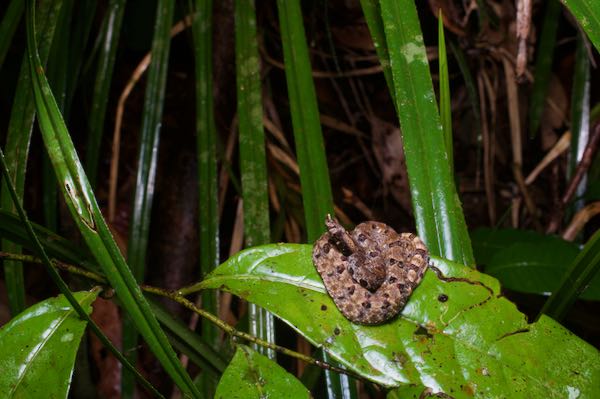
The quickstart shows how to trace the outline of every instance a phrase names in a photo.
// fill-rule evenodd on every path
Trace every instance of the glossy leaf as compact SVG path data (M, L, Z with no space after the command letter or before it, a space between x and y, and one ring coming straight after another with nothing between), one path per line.
M464 217L453 179L432 84L427 57L415 4L413 0L380 0L381 12L391 65L397 109L403 136L404 151L409 179L414 214L418 233L433 254L468 265L474 265L473 255Z
M580 251L577 245L555 236L544 235L536 232L511 229L498 230L485 228L474 230L471 235L475 256L478 266L482 267L485 272L499 279L504 287L516 291L539 294L548 294L556 290L568 267L574 260ZM583 299L600 300L600 274L592 282L582 296Z
M428 270L421 284L417 287L400 316L389 323L378 326L364 326L353 324L343 317L327 294L311 260L312 247L308 245L280 244L258 247L243 251L223 264L201 283L201 288L217 288L231 292L268 309L316 345L323 348L346 367L377 383L392 387L408 384L424 384L435 392L442 391L454 397L565 397L571 392L578 392L581 398L600 395L600 353L590 345L575 336L548 317L543 317L536 323L528 324L525 316L514 305L501 295L497 280L470 268L434 257L433 262L443 276Z
M60 295L38 303L21 313L0 329L0 398L32 398L36 397L67 398L76 354L87 323L79 317L64 296ZM97 292L79 292L74 294L77 300L87 312L91 314L91 304L97 296Z
M566 6L577 20L579 24L587 34L596 49L600 52L600 3L596 0L560 0Z
M278 398L308 398L312 397L303 384L275 362L244 345L238 345L235 355L221 378L214 399Z

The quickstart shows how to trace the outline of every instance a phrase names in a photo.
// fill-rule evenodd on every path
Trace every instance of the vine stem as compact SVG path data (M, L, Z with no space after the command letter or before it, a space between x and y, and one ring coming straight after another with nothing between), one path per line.
M143 284L139 285L143 291L168 298L178 303L212 323L224 331L231 336L239 338L278 352L324 369L348 375L358 379L365 380L362 376L352 371L338 367L276 344L261 339L250 334L236 329L213 314L202 309L180 294L178 290L170 290ZM52 264L55 268L69 272L69 273L81 276L100 284L106 285L108 282L101 274L86 270L80 267L60 261L56 259L51 259ZM34 256L4 252L0 251L0 259L12 260L31 263L42 264L42 260Z

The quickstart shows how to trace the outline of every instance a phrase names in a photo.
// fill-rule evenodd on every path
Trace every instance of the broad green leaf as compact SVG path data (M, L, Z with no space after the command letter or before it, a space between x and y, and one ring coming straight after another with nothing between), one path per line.
M529 324L513 303L501 296L497 280L470 268L434 257L433 263L443 275L439 276L430 268L399 316L389 323L378 326L364 326L353 324L343 317L327 294L311 260L312 247L308 245L279 244L257 247L241 252L223 264L199 284L199 288L219 288L265 307L283 320L317 346L323 348L346 367L359 373L369 380L391 387L409 384L422 384L436 392L442 391L454 397L566 397L572 392L578 392L580 398L600 396L600 355L595 348L578 338L548 317L542 317L538 322Z
M485 228L481 228L474 231L471 235L476 260L478 265L482 267L485 272L499 279L504 287L516 291L539 294L547 294L556 290L567 268L580 252L578 246L555 236L545 235L531 231L508 229L497 230ZM592 282L582 296L583 299L600 300L600 274Z
M80 318L62 294L38 303L16 316L0 330L0 398L67 398L76 354L87 323ZM91 314L91 304L97 296L97 292L78 292L73 295L87 312Z
M302 383L275 362L244 345L238 345L235 355L221 378L214 399L233 399L238 398L242 399L259 398L311 398L310 394Z
M587 34L596 49L600 51L600 3L596 0L560 0L566 6L577 20L579 24Z

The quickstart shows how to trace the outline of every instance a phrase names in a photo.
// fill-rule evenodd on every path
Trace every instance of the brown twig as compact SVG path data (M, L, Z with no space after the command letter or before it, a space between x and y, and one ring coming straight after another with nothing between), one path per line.
M521 79L525 73L527 65L527 44L529 36L531 24L532 4L532 0L517 0L517 25L516 34L518 41L518 49L516 65L516 75L517 79Z
M211 313L200 308L177 291L160 288L143 284L139 286L143 291L168 298L178 303L212 323L224 331L231 336L236 337L266 348L271 349L283 354L303 361L321 368L327 370L345 374L364 381L364 377L350 370L345 369L329 364L292 350L266 341L256 337L248 333L240 331L235 328ZM105 277L100 274L86 270L74 265L69 264L52 258L52 264L57 268L73 274L79 275L101 284L107 284ZM13 260L38 264L42 264L41 259L33 256L10 253L4 252L0 252L0 259Z
M110 167L109 188L108 211L108 218L111 223L114 220L116 211L116 202L118 178L118 171L122 122L125 104L133 89L147 69L151 62L152 53L148 52L143 58L133 72L127 84L120 95L116 111L115 124L113 132L112 157ZM188 15L172 27L170 33L171 38L180 33L193 24L194 15Z
M581 181L590 167L591 163L600 143L600 123L597 123L594 127L594 131L587 144L581 159L571 180L560 201L559 206L548 226L547 233L553 233L557 231L564 213L564 209L574 196Z

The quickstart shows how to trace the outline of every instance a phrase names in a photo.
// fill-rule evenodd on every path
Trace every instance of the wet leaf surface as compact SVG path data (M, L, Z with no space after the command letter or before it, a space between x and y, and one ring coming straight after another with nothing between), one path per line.
M399 316L389 323L378 326L364 326L351 323L343 317L327 294L311 260L312 245L274 244L250 249L233 256L207 277L202 288L220 288L267 308L316 345L322 347L346 367L359 373L369 380L391 387L407 384L421 384L437 392L442 391L454 397L564 397L576 393L581 397L594 397L600 394L600 356L597 350L549 318L543 316L538 322L530 324L511 302L501 296L498 280L464 266L434 258L431 263L441 272L439 276L430 268Z
M244 345L238 345L234 356L221 378L214 399L255 398L311 398L310 394L300 381L295 378L275 362Z
M538 294L547 294L554 291L559 285L568 267L574 260L580 251L576 244L564 240L557 236L546 235L530 231L511 229L496 229L482 228L474 231L471 236L477 264L483 266L485 272L499 279L504 287L515 291ZM597 274L581 297L590 300L600 300L600 274Z
M0 391L0 398L67 398L76 354L87 323L80 319L64 297L60 295L35 304L14 318L0 330ZM75 297L88 313L91 312L91 304L97 296L97 292L75 292Z

